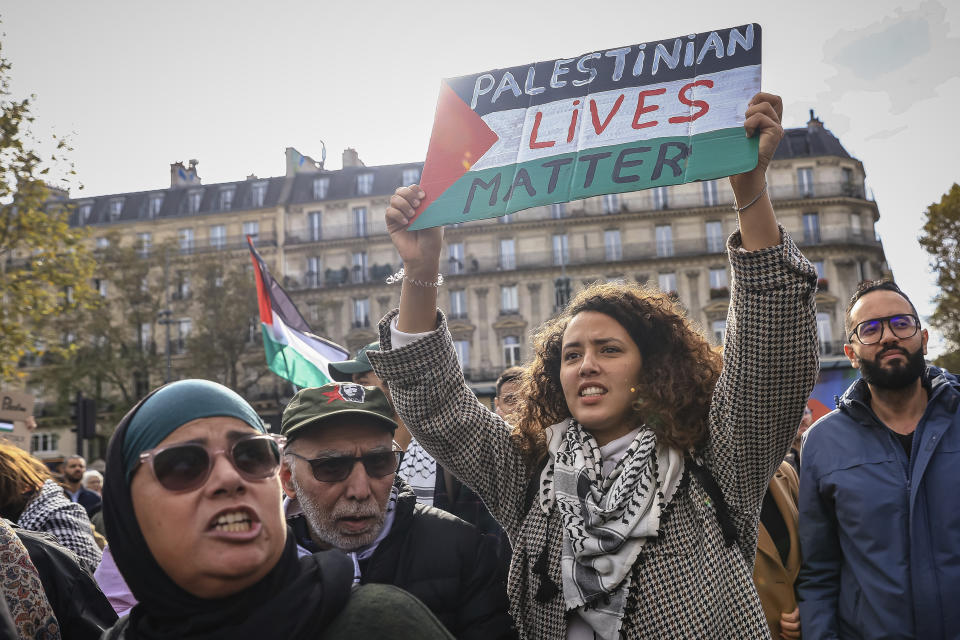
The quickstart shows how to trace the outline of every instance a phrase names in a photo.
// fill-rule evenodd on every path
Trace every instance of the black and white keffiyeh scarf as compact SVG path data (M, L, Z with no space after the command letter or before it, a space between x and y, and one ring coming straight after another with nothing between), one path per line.
M578 423L571 418L546 429L549 460L541 475L541 507L546 514L556 504L560 511L563 523L561 563L562 590L567 610L578 609L578 613L600 639L613 639L618 637L630 584L632 567L647 539L657 537L662 513L676 492L684 471L684 458L681 452L665 444L659 444L653 430L643 427L608 476L603 477L601 455L595 439Z
M433 506L436 481L436 462L413 437L404 454L397 475L409 484L414 491L418 502L429 506Z

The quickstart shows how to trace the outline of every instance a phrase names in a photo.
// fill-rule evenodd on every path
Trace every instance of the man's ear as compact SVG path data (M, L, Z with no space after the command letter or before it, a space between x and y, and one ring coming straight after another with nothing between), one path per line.
M284 492L289 498L294 499L296 498L296 493L292 479L292 470L289 464L289 460L286 456L282 459L280 471L280 479Z
M925 356L928 352L927 347L929 336L927 329L922 329L921 331L922 347L923 353Z
M851 344L848 343L843 346L845 355L849 360L853 368L858 369L859 367L859 358L853 348Z

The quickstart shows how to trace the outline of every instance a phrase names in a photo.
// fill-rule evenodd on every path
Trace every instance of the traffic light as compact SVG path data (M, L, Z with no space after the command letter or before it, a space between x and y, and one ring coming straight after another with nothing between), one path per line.
M85 398L78 392L75 410L76 431L78 440L94 438L96 432L96 403L94 399L90 398Z

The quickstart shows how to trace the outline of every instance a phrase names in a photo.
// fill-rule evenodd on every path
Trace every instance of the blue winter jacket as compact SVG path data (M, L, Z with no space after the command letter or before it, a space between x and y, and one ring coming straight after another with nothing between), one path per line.
M934 640L960 637L960 410L960 385L956 377L929 365L922 380L931 398L914 434L909 458L895 436L882 424L865 401L869 393L866 383L858 379L845 393L835 409L807 431L802 457L799 497L799 533L803 562L797 584L803 638L816 640L833 638Z

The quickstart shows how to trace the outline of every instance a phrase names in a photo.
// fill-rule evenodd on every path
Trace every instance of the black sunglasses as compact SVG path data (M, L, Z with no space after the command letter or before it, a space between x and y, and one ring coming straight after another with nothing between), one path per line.
M912 337L918 332L920 325L918 317L912 314L900 314L891 316L870 319L858 324L848 338L848 341L852 341L853 335L857 337L861 344L868 345L876 344L882 340L885 326L889 326L893 335L900 339L907 339Z
M270 477L278 471L280 463L280 449L287 438L274 434L264 434L240 438L226 448L212 449L201 443L187 442L157 448L141 453L139 459L141 464L148 464L158 482L166 489L173 492L189 491L203 486L208 478L216 455L223 453L241 476L248 481L257 481Z
M321 482L340 482L349 477L356 463L361 461L368 476L372 478L380 478L396 472L399 468L404 452L395 445L394 450L371 453L361 456L339 456L310 459L295 453L287 451L283 452L306 462L311 466L312 473L315 479Z

